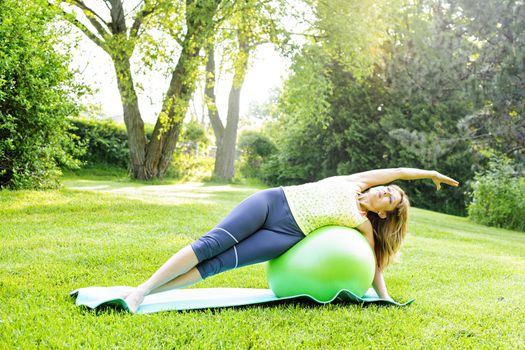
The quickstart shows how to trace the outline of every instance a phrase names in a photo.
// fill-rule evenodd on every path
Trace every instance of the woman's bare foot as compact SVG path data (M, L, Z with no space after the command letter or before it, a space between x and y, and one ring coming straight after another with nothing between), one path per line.
M135 288L127 290L123 292L122 292L119 294L120 298L125 299L133 292Z
M129 309L132 313L135 313L140 305L143 301L146 295L146 293L144 289L143 289L139 286L132 291L126 296L124 297Z

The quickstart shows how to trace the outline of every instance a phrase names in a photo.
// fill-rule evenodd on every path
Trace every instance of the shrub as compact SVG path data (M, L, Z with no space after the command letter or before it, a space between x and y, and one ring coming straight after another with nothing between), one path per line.
M242 153L240 170L242 175L247 178L257 178L263 180L261 169L264 162L266 160L277 151L275 144L266 136L258 132L249 131L241 134L239 140L239 149Z
M173 157L170 167L166 175L168 177L190 181L207 179L211 176L214 164L214 158L207 156L205 151L210 141L205 128L197 120L192 120L187 123L185 123L175 151Z
M468 206L469 217L475 222L491 226L501 227L516 230L525 231L525 177L516 175L514 168L509 160L502 158L494 158L489 164L488 170L477 175L472 185L473 190L471 203Z
M195 156L190 154L177 152L174 156L170 167L165 177L179 179L187 181L201 181L210 179L214 165L214 158L203 156Z
M91 119L72 119L73 131L78 136L82 143L86 145L87 151L81 159L83 161L89 165L104 164L112 165L122 168L128 168L129 154L127 136L126 130L124 125L120 125L111 120L92 120Z
M93 119L77 118L71 120L73 127L72 131L78 139L78 143L85 146L87 152L80 158L85 164L90 166L109 165L124 169L129 169L129 153L127 132L124 124L119 124L109 119ZM174 155L172 164L167 176L178 178L188 176L192 178L208 171L209 166L208 161L194 156L199 148L204 149L209 142L204 129L198 122L192 121L185 124ZM145 124L146 139L151 139L153 132L153 125Z
M191 120L183 125L182 133L178 142L178 145L175 156L179 153L184 152L199 157L199 154L203 152L198 150L205 150L209 143L209 139L206 133L205 129L199 122L195 120Z
M74 82L74 76L68 67L70 57L56 49L61 46L59 34L50 28L53 17L45 1L29 1L5 0L0 3L0 187L17 189L24 188L44 188L55 187L61 174L60 165L79 166L75 158L78 154L72 135L68 132L69 126L68 117L78 112L77 99L85 90Z

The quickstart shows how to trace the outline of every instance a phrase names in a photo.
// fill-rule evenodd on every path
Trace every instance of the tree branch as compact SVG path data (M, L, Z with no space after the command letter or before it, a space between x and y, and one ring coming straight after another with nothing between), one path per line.
M59 6L57 6L48 0L48 5L52 6L59 9L61 11L63 18L78 29L82 31L88 38L105 51L108 52L106 44L104 40L97 37L97 35L90 30L81 22L77 19L75 15L67 12Z
M104 21L101 16L94 11L90 8L81 0L72 0L71 4L79 8L83 12L86 17L95 28L100 36L104 38L108 35L112 35L108 29L110 25ZM104 23L105 27L101 25Z
M216 102L216 96L214 91L215 81L215 64L214 49L214 45L210 45L207 49L206 75L205 84L205 99L209 117L217 139L222 139L224 132L224 127L218 113Z
M105 4L109 11L111 11L111 7L109 6L110 2L111 1L105 0L104 0L104 4Z
M109 2L111 5L110 16L111 14L111 26L113 34L125 34L127 30L126 29L126 24L124 11L123 6L123 0L110 0Z
M130 33L130 37L135 39L138 35L139 30L143 22L143 21L146 17L154 12L154 8L150 8L146 7L139 12L138 13L131 28Z
M80 30L91 40L105 51L108 52L107 47L105 41L99 38L92 32L82 23L75 17L76 18L67 18L66 16L66 19Z

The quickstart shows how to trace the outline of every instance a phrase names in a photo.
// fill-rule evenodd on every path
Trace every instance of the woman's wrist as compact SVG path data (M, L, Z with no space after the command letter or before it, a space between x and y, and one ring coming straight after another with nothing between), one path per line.
M436 171L434 170L429 170L413 168L400 168L400 172L401 174L399 178L399 179L404 180L416 180L428 178L431 179L438 178L436 177L440 174Z

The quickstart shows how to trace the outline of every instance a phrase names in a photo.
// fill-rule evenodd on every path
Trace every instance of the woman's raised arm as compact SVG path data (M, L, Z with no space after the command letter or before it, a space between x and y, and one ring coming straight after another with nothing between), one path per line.
M388 168L386 169L379 169L353 174L345 177L347 180L358 183L363 191L371 187L387 184L397 180L408 180L425 179L427 178L432 179L438 189L440 189L441 182L453 186L458 186L459 182L436 171L432 171L413 168Z

